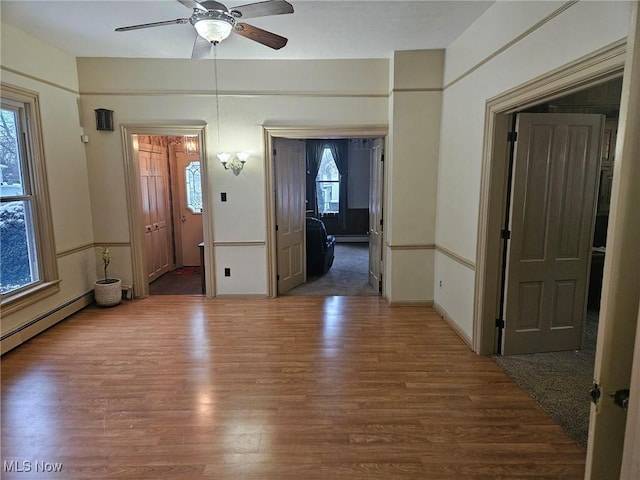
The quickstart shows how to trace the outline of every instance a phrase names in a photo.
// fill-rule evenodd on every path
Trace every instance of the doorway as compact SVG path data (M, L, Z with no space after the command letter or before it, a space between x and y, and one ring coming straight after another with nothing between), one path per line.
M199 245L203 243L201 162L196 136L148 136L136 135L133 139L138 141L138 151L145 236L146 265L149 284L149 294L154 295L204 294L202 255Z
M379 228L375 229L375 238L370 231L370 203L371 167L370 156L375 141L382 153L386 128L374 127L330 129L265 128L266 148L265 163L268 213L269 295L273 297L288 292L292 294L345 295L348 280L340 286L339 281L345 281L344 274L349 272L347 261L355 262L359 257L366 285L369 281L370 265L370 238L374 238L374 246L383 239ZM305 233L302 226L313 218L323 223L328 234L337 237L333 262L324 274L309 277L313 282L307 282ZM340 161L349 162L349 168L354 167L350 176L345 164L336 167L337 175L319 175L322 166L326 156L326 144L342 144L345 153ZM288 245L289 230L279 224L291 225L289 214L294 211L299 233L297 241L301 248L286 249L288 253L297 252L293 258L277 246ZM314 169L308 166L305 141L318 143L318 161ZM380 174L374 190L380 192L374 199L380 203L373 211L378 215L377 221L381 221L384 177ZM301 280L286 289L279 285L284 277L281 273L295 272L296 265ZM299 150L294 161L301 169L286 168L287 173L282 175L285 159L289 154L289 144L292 151ZM293 198L294 204L286 206L287 212L283 211L282 198ZM355 159L358 155L355 150L366 156L366 163ZM278 144L287 149L284 154L282 149L275 153ZM373 264L379 268L382 263L382 257ZM380 244L374 255L381 255L382 249ZM366 294L379 294L376 287ZM364 182L366 189L358 188L358 182ZM282 262L290 258L298 259L292 262ZM291 173L298 170L294 181ZM297 191L300 195L284 195ZM315 187L311 189L306 186L310 183ZM360 294L353 289L350 294ZM287 238L282 238L286 232Z
M185 273L185 269L189 268L189 277L196 271L200 276L195 280L184 275L175 275L173 285L162 289L168 293L185 293L181 286L190 282L197 285L197 291L193 286L188 289L199 294L213 291L212 266L212 257L204 246L212 238L208 210L207 192L208 188L206 162L196 161L196 157L207 158L204 146L204 126L186 127L122 126L124 147L130 235L131 239L134 294L135 298L144 298L150 294L150 281L154 285L172 272ZM194 261L182 250L183 237L182 224L192 220L184 210L190 208L202 231L200 245L195 245L195 253L200 265L188 265ZM163 245L162 241L153 238L153 232L162 230L161 225L164 221L165 227L164 242L166 246L166 272L160 271L158 275L149 275L158 263L153 256L156 250L148 248L154 245ZM157 150L157 155L165 159L157 161L158 167L148 170L148 163L140 155L140 145L152 145L147 150ZM184 141L188 136L195 145L196 154L186 154ZM179 175L178 162L186 163L182 166L184 177ZM193 187L200 186L199 192ZM180 191L185 200L180 199ZM157 215L164 216L163 220Z
M575 441L585 448L587 444L590 408L590 400L587 394L593 381L600 298L603 271L602 267L606 253L606 237L613 170L615 159L615 144L622 86L621 76L588 88L524 109L516 114L525 118L538 118L550 121L557 118L570 120L575 125L586 118L601 122L598 131L599 149L593 153L598 157L591 160L598 176L593 179L596 196L578 208L588 207L582 222L593 222L593 228L584 233L588 242L588 269L586 264L579 305L586 307L586 312L576 316L580 333L574 346L563 349L544 344L543 338L533 350L555 350L548 353L497 356L493 357L516 382L526 390ZM572 219L564 219L564 225L571 225ZM502 267L507 269L510 259L505 255L506 264ZM573 241L578 239L577 234L569 238ZM503 346L496 342L496 350ZM566 198L562 211L566 211ZM561 225L556 231L562 231Z
M580 349L580 324L584 319L584 306L597 307L602 282L600 265L606 249L606 232L615 150L615 143L622 85L622 78L618 77L546 102L504 115L519 132L505 136L511 158L507 165L503 190L502 254L501 297L497 318L504 319L505 325L498 325L495 352L526 353ZM569 298L559 297L547 307L570 309L560 312L545 312L524 294L528 289L533 293L544 287L542 277L549 270L560 276L550 280L551 292L540 291L538 297L554 298L569 286L577 292ZM563 312L567 319L558 319L548 330L558 330L562 336L572 335L572 340L563 342L556 339L546 339L543 329L531 318L539 313L548 320ZM537 335L531 343L515 338L521 332L522 336ZM522 279L521 268L534 270ZM509 312L510 300L517 306ZM535 157L540 157L539 166L534 165ZM561 261L561 266L547 264ZM575 213L569 210L573 203ZM538 266L538 259L545 262ZM574 266L579 259L583 263Z

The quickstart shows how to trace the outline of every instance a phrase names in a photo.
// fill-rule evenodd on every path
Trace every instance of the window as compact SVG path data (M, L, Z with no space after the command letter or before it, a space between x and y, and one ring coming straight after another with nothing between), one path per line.
M330 148L324 148L320 164L316 178L316 192L318 209L318 213L322 215L329 214L339 214L340 184L340 174L332 154Z
M0 117L0 289L3 313L9 313L18 306L22 306L57 291L55 253L53 247L46 183L44 177L44 164L38 126L37 95L3 84Z

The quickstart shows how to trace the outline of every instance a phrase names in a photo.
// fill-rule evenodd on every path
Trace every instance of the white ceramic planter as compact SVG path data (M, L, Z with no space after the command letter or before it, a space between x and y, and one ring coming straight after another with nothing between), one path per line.
M120 279L109 279L105 280L99 280L94 283L94 294L96 305L104 307L114 306L121 303L122 295L122 287Z

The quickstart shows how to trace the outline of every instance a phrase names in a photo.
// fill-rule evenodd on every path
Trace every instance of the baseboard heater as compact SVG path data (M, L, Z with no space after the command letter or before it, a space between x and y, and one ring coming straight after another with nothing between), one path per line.
M0 342L4 342L8 339L39 323L52 318L57 315L60 315L60 318L56 320L50 325L37 332L27 338L24 338L6 351L11 350L11 349L50 327L90 304L93 300L93 290L84 294L78 296L60 305L49 311L42 314L30 321L5 334L0 337ZM66 309L70 310L67 312L62 312ZM2 353L5 354L4 347Z
M122 299L125 300L132 300L133 298L133 285L127 285L123 284L122 287Z

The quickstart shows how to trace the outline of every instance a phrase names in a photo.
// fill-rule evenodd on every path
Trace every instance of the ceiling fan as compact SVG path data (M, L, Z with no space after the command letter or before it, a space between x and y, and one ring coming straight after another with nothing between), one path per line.
M121 27L114 30L119 32L166 25L191 23L197 32L197 34L192 53L192 59L201 59L210 56L211 48L229 36L232 31L238 34L274 49L279 49L287 45L287 38L278 35L243 22L237 21L241 19L293 13L293 6L285 0L270 0L234 7L230 10L220 2L209 0L201 2L193 0L178 0L182 5L193 9L192 15L186 18Z

